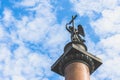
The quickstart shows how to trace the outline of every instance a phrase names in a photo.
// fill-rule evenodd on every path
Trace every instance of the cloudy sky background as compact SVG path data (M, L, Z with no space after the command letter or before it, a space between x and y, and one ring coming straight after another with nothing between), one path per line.
M76 21L76 25L81 24L83 25L86 35L85 40L86 38L86 44L88 48L88 51L99 57L103 60L103 65L96 70L91 76L91 80L120 80L120 24L120 0L0 0L0 80L64 80L64 78L53 72L52 72L50 68L52 64L56 61L63 52L64 47L66 43L70 42L70 35L65 29L65 24L70 20L72 15L78 14L77 20Z

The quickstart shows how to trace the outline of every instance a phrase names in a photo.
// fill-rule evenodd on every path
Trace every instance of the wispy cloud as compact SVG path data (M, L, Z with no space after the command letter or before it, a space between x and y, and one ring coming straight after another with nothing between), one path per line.
M4 15L1 20L0 25L0 72L0 80L45 80L49 80L49 77L53 76L54 77L53 73L52 73L50 68L53 62L62 52L64 43L68 40L67 37L63 24L56 24L56 17L54 11L52 11L52 6L50 3L50 1L45 1L33 0L31 1L23 0L19 2L14 2L14 8L18 8L22 6L24 10L26 10L29 12L35 12L30 15L20 15L20 19L17 19L17 16L13 15L16 14L12 9L4 8L4 10L2 14ZM36 6L34 5L39 4Z
M120 6L118 6L113 9L107 9L103 11L102 12L102 17L97 20L92 22L91 25L94 27L96 34L100 35L102 37L108 37L114 34L118 33L119 35L120 31L119 32L120 26L119 28L120 24L120 14L119 16L120 12Z

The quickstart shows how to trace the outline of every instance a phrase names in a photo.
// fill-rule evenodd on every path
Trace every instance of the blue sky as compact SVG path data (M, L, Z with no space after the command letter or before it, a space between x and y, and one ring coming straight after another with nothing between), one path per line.
M92 53L97 56L103 60L103 65L100 66L91 76L91 80L120 80L120 69L119 71L120 65L120 0L0 0L0 80L64 80L64 77L60 76L57 74L51 71L50 67L59 57L63 52L64 47L66 43L70 42L70 35L65 29L65 25L71 18L71 16L77 14L78 16L76 20L75 25L82 24L84 28L86 34L85 38L86 40L86 44L88 48L88 52Z

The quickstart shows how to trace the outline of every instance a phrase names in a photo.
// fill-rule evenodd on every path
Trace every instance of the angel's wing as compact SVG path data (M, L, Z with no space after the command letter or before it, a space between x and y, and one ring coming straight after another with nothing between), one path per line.
M84 37L85 37L84 31L82 25L78 25L78 33Z

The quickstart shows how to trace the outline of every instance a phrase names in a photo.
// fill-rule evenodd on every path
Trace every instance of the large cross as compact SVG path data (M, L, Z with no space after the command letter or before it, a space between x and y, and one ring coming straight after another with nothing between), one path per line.
M77 15L73 16L72 15L72 20L68 23L71 24L72 22L72 26L74 29L74 20L76 19Z

